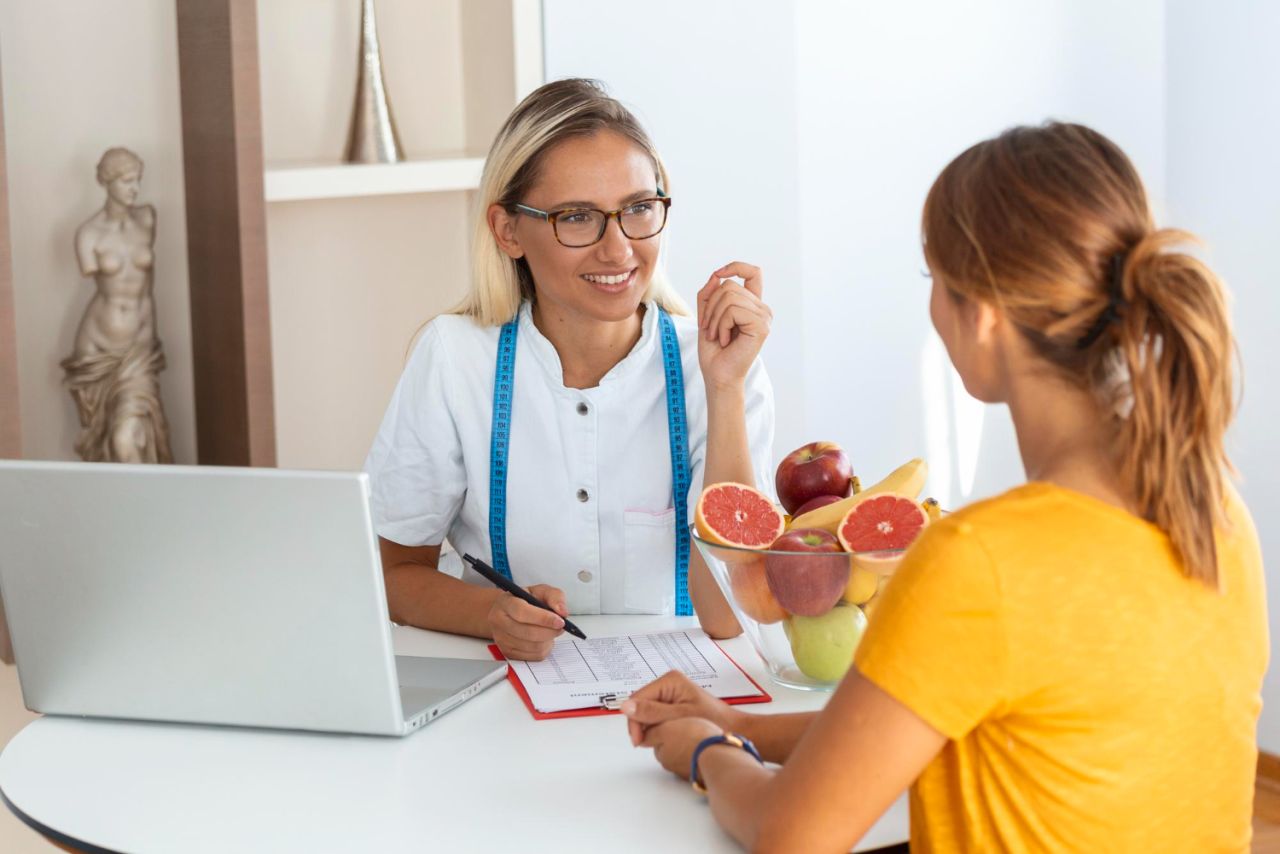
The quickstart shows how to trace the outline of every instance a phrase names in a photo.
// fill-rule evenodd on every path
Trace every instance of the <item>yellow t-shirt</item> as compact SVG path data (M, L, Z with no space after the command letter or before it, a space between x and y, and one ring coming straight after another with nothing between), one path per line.
M1257 536L1247 509L1234 493L1229 499L1230 528L1217 538L1221 594L1182 575L1167 537L1156 527L1099 500L1045 483L1032 483L951 515L925 530L888 586L855 659L860 672L951 740L911 788L911 852L1244 852L1249 850L1260 692L1269 650L1262 562Z

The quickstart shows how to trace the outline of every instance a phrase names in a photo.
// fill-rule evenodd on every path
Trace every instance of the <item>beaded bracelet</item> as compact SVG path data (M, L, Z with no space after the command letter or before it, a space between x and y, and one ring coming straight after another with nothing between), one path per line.
M720 744L727 744L742 749L763 765L764 761L753 743L745 737L734 733L723 733L723 734L706 738L699 743L692 754L690 778L694 790L700 794L706 794L706 787L700 782L698 774L698 763L700 755L706 748Z

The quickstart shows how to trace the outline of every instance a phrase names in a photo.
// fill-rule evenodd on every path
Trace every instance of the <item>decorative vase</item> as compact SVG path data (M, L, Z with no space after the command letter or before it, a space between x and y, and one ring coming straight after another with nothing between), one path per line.
M343 161L350 163L385 163L402 161L404 156L388 98L383 73L373 0L362 0L361 29L356 92Z

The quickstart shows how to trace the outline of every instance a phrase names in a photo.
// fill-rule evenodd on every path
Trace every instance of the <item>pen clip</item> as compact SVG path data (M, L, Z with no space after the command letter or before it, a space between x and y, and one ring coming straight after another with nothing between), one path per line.
M604 694L599 697L599 702L602 708L615 711L620 709L621 705L631 696L629 692L612 693Z

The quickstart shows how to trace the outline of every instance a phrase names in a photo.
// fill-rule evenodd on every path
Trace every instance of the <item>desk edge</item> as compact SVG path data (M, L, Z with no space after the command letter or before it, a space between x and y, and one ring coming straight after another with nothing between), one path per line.
M44 837L49 841L67 850L89 854L120 854L120 852L83 841L43 824L18 808L0 788L0 799L9 810L15 816L30 828Z

